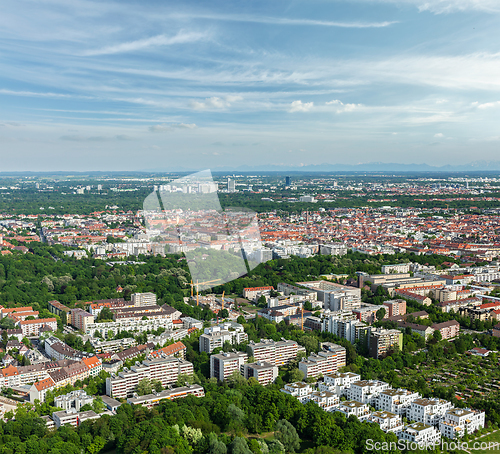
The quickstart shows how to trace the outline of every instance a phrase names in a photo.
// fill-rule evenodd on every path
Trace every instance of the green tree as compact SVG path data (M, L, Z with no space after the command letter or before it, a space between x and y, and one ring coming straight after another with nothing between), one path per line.
M275 438L282 443L287 453L293 453L300 448L300 439L294 426L287 420L281 419L276 423L275 430Z

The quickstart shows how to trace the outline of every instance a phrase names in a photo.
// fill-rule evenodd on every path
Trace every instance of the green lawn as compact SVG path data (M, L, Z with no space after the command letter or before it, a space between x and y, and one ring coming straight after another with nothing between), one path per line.
M478 450L471 449L471 453L477 454L498 453L500 452L500 430L491 434L473 440L469 442L469 446L472 448L474 447L474 443L498 443L498 446L490 449L476 449Z

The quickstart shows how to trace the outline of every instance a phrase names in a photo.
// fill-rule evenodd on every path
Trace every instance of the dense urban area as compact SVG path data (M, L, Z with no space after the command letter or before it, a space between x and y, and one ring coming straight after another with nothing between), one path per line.
M416 451L476 453L500 451L500 178L495 174L265 174L213 174L213 183L184 183L181 174L58 174L4 175L0 177L0 454L160 453L231 454L319 454ZM219 197L220 211L193 206L150 213L142 203L151 193L177 200L187 197ZM242 207L255 228L222 228L231 207ZM192 275L202 261L216 264L204 282ZM247 265L238 273L238 260Z

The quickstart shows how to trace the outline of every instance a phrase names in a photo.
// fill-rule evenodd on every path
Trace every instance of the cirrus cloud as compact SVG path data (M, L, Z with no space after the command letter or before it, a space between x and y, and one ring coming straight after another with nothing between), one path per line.
M162 123L164 124L153 125L149 127L149 131L152 132L170 132L181 129L193 129L197 128L197 124L187 124L183 123L173 124L168 124Z

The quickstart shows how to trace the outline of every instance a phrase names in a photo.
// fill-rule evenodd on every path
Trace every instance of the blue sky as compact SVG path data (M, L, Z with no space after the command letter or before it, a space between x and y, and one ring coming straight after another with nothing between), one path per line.
M128 170L184 168L194 169L266 164L299 166L325 163L398 162L403 163L464 164L474 160L500 160L500 0L425 0L187 1L99 2L62 0L4 2L0 19L0 138L2 170Z

